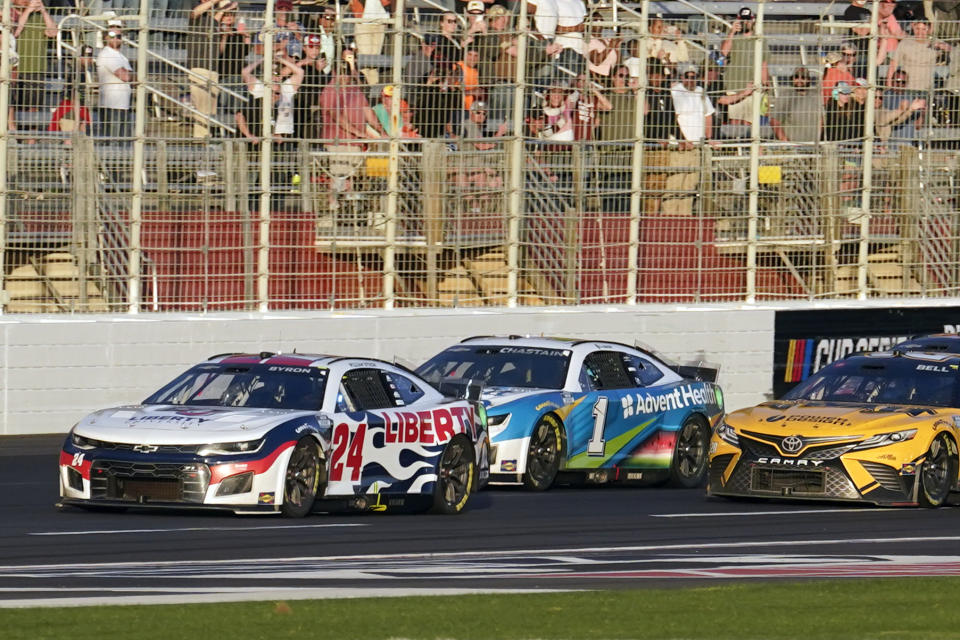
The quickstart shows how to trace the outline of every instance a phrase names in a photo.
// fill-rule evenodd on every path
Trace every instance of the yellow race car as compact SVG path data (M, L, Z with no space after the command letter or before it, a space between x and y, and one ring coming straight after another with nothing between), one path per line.
M958 445L960 434L960 354L898 351L854 355L825 367L778 400L728 414L717 425L711 439L707 494L712 495L871 502L878 505L939 507L947 502L951 492L958 491Z

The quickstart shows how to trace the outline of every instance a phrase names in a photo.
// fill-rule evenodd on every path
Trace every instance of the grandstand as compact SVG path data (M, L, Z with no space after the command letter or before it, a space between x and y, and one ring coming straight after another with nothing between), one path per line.
M848 3L628 2L397 0L385 6L275 0L265 3L209 0L194 10L95 2L76 10L7 0L0 74L0 162L0 307L4 313L187 311L737 301L958 295L957 150L960 146L960 52L951 52L960 34L952 16L933 15L932 34L921 39L922 5L912 2L865 4L866 14L852 20ZM129 109L103 106L116 89L129 92ZM911 71L905 90L889 81L897 68ZM112 69L111 57L128 61L131 77ZM812 83L798 90L798 74Z

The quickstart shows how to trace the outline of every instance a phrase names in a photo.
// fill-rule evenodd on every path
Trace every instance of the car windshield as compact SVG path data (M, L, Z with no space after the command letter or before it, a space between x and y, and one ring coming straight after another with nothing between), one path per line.
M143 404L163 404L307 410L320 410L327 379L327 370L311 367L262 364L229 364L205 363L196 366L182 374L145 400Z
M533 347L503 346L463 346L451 347L439 354L420 367L417 371L422 377L437 386L450 379L465 379L481 381L487 386L518 387L549 389L562 389L564 384L571 354L570 350Z
M918 360L913 358L880 358L852 357L832 364L790 391L783 398L787 400L812 400L875 404L902 404L947 407L958 407L957 389L958 371L956 364Z

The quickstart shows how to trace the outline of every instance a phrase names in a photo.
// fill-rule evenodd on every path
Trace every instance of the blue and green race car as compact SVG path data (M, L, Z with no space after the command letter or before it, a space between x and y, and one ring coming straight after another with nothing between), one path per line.
M577 476L588 482L665 482L682 487L699 487L705 480L711 431L723 414L723 394L716 382L717 369L704 366L677 366L645 349L612 342L507 336L470 338L439 353L418 368L417 373L440 388L467 380L484 384L481 398L487 410L491 442L490 477L493 483L521 483L532 490L546 490L560 474Z

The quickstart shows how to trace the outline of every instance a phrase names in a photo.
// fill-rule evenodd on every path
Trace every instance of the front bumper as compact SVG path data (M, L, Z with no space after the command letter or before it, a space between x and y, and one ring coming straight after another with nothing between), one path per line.
M717 496L748 497L863 502L884 506L916 506L918 502L916 493L919 468L914 473L906 474L891 466L874 462L854 461L845 464L859 466L856 483L841 459L826 461L818 465L773 464L751 459L732 453L722 453L712 457L709 466L707 494Z

